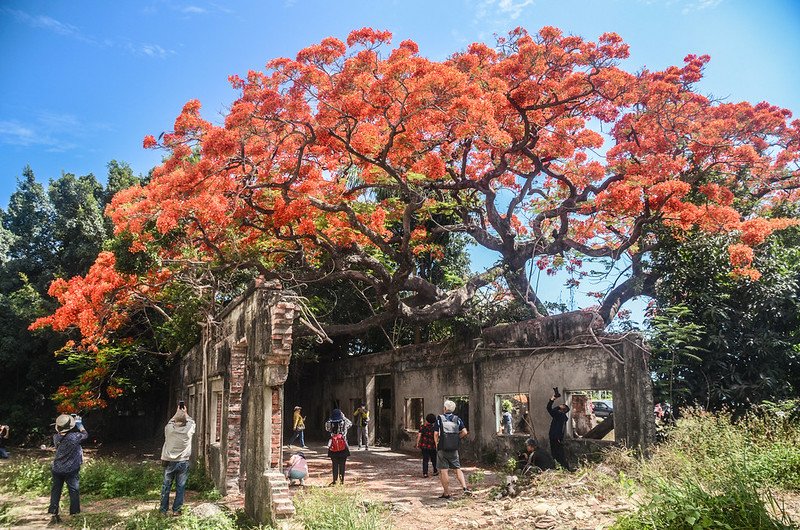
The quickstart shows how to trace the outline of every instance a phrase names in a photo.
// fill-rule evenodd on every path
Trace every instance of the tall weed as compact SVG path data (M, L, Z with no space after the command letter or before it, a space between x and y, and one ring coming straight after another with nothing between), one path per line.
M392 527L385 512L380 506L373 504L366 504L359 500L361 496L331 488L306 491L296 497L294 501L297 511L297 519L306 530L384 530Z
M800 490L800 425L789 416L766 409L757 409L736 421L727 413L712 414L701 411L688 411L667 436L666 441L655 449L649 460L636 460L621 453L610 453L604 464L614 463L620 466L620 475L627 481L634 481L644 490L647 499L636 513L621 517L614 528L620 530L637 528L680 529L684 528L777 529L792 528L792 522L771 493L771 489Z

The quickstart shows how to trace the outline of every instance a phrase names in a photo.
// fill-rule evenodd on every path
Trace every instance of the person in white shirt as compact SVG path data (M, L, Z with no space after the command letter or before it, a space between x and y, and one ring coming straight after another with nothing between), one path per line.
M172 508L172 515L180 515L184 500L185 488L189 471L189 461L191 454L191 443L195 430L195 421L187 414L183 400L181 401L175 414L165 426L165 440L162 450L161 459L165 466L164 479L162 487L160 510L162 514L166 514L169 507L169 494L174 480L176 486L176 492Z

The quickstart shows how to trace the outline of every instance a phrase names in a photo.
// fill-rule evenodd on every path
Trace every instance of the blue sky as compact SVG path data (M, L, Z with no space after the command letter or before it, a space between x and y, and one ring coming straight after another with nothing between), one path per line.
M631 47L631 57L624 65L629 71L680 64L687 53L710 54L712 59L701 87L706 92L732 100L767 101L800 113L800 2L789 0L461 0L325 2L300 0L265 1L141 0L137 2L4 0L0 7L0 208L5 206L26 163L43 182L67 172L105 177L107 162L113 159L129 162L137 173L145 173L159 161L159 153L141 149L143 136L169 130L183 103L195 97L203 103L205 118L217 121L237 95L228 85L227 76L261 68L270 58L295 55L298 50L331 35L344 39L350 30L368 26L393 31L396 44L408 37L418 42L422 54L439 60L475 41L493 42L493 35L521 25L532 32L547 24L592 40L607 30L619 33Z

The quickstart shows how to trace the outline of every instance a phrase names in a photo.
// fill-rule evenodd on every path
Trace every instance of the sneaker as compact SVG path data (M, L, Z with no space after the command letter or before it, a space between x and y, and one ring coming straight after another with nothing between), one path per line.
M426 473L423 473L423 478L427 478L430 476Z
M53 514L50 521L50 524L57 524L63 522L58 514Z
M180 510L176 511L171 512L171 515L177 517L182 515L182 511Z
M463 490L464 495L469 496L471 496L473 492L468 488L464 487Z

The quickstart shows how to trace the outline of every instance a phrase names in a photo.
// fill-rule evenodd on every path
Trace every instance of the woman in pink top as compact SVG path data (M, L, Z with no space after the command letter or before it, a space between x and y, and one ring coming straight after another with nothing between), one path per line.
M299 480L300 485L304 487L304 479L308 477L308 466L303 452L298 452L291 457L285 470L286 477L289 479L290 486L294 485L294 480Z

